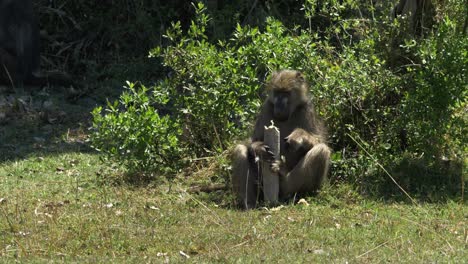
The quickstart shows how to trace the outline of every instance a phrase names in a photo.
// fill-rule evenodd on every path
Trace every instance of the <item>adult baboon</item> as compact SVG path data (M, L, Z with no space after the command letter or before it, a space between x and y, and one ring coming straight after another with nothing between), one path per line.
M292 70L283 70L273 74L267 86L268 95L260 110L251 139L247 144L237 145L233 152L233 169L232 178L233 190L241 206L247 209L256 206L261 185L259 180L262 174L259 163L268 162L272 171L279 173L279 198L284 199L295 193L313 192L319 189L328 171L330 156L330 150L326 143L326 133L322 122L318 119L308 95L308 86L303 76L300 72ZM286 136L280 143L280 149L281 161L273 160L269 147L263 142L264 136L264 128L270 125L272 121L279 130L282 137Z
M25 84L42 85L50 82L58 84L72 84L73 82L67 74L60 72L39 72L40 53L39 44L39 29L37 21L33 11L32 0L0 0L0 83L7 84L11 84L21 87Z

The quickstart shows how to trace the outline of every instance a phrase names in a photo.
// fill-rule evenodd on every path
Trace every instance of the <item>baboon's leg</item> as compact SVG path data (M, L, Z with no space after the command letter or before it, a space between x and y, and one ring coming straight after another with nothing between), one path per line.
M258 178L258 170L252 168L248 159L248 147L244 145L237 145L233 153L233 170L231 180L233 187L233 191L236 196L237 200L241 206L245 209L255 208L257 199L257 186L256 182Z
M317 191L320 187L327 174L330 160L330 149L324 144L318 144L311 148L307 153L291 171L284 177L280 177L280 197L285 198L289 195L298 192L310 192Z

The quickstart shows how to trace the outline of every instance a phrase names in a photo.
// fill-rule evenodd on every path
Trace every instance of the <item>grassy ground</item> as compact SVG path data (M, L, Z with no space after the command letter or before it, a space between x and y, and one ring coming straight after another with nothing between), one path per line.
M137 187L124 184L110 185L102 176L116 173L113 169L103 166L95 154L67 153L47 156L33 155L21 160L4 162L0 165L0 234L0 255L4 261L25 260L48 260L53 259L91 262L108 260L133 261L182 261L189 257L196 262L202 261L217 262L288 262L312 262L321 261L374 263L379 262L446 262L461 263L468 259L467 242L467 221L468 213L466 206L456 203L415 205L401 204L386 204L361 198L345 186L327 189L317 197L308 199L309 204L286 205L271 210L261 209L243 212L230 207L229 199L219 200L220 193L195 195L185 192L186 185L177 182L170 184L162 182L143 187Z
M82 119L72 114L80 111L68 105L62 122L34 117L34 111L29 111L20 119L27 122L9 120L0 131L0 250L1 262L29 261L36 262L47 262L51 260L87 262L179 262L186 261L201 262L280 263L291 262L296 263L335 262L366 263L387 262L400 263L437 262L464 263L468 258L468 211L466 205L454 202L438 204L420 204L386 203L362 197L346 185L328 187L316 197L306 199L309 204L287 204L277 208L240 211L232 207L229 194L222 191L212 193L194 194L186 192L191 183L209 181L201 176L191 179L178 179L172 183L158 181L136 186L114 178L122 173L117 166L105 165L86 145Z

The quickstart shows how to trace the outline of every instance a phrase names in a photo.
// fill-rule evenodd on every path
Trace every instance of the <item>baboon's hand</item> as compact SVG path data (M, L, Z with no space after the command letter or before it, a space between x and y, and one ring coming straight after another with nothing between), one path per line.
M261 160L269 162L272 162L274 159L274 154L270 149L270 147L260 141L256 141L251 144L250 149L250 155L252 155L255 159L255 161Z
M275 160L271 163L270 167L271 171L275 173L279 173L281 169L282 163L280 160Z
M272 161L272 162L270 165L270 170L274 173L278 173L279 175L279 176L283 177L287 175L287 171L286 164L283 156L281 159Z

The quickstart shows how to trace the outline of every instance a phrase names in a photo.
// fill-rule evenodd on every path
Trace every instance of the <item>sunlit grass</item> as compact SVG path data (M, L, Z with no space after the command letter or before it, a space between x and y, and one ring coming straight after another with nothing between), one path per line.
M305 263L324 262L356 262L360 263L391 262L446 262L461 263L467 259L467 207L457 203L411 205L394 203L388 204L363 198L346 185L330 187L316 197L307 198L308 204L289 204L273 209L260 209L245 212L232 208L228 194L218 193L197 195L186 192L188 185L181 180L170 184L161 180L142 187L109 181L105 177L119 175L120 171L102 164L96 154L62 154L55 156L32 156L26 159L0 164L0 255L4 261L40 260L91 261L99 260L172 262L186 260L217 262L301 262Z

